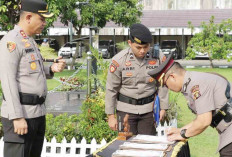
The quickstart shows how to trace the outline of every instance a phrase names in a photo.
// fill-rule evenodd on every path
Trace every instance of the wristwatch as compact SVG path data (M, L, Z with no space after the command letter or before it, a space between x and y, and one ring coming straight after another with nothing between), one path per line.
M180 134L183 138L188 139L190 137L186 137L185 134L187 130L188 129L182 129L180 133Z

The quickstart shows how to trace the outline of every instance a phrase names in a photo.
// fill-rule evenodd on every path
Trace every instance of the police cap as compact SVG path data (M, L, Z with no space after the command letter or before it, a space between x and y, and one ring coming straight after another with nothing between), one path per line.
M152 41L152 37L151 33L147 27L141 24L135 23L137 24L133 24L130 28L130 39L132 42L136 42L138 44L144 44L151 43Z
M52 17L54 15L53 13L49 13L48 11L48 7L47 3L42 0L22 0L21 3L21 10L24 11L40 14L42 16L46 18Z
M168 57L160 66L153 70L148 72L149 75L159 81L161 84L162 85L163 78L168 71L174 64L175 63L173 57L173 53L171 53Z

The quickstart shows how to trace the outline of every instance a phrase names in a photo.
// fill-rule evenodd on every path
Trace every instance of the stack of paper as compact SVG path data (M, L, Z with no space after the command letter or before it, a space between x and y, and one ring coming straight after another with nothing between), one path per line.
M131 150L118 150L112 154L112 157L162 157L164 156L163 152L159 151L147 151Z
M112 154L112 157L164 157L166 153L166 151L170 148L169 145L174 143L174 141L172 142L168 141L166 136L160 136L142 135L138 135L136 136L131 138L129 141L125 142L121 145L119 147L120 150L118 150Z
M159 136L143 135L139 135L141 134L138 135L133 138L132 138L131 142L144 143L153 143L168 144L173 144L174 142L174 141L172 142L168 141L166 136Z
M126 142L119 146L120 149L129 149L133 150L131 149L135 150L133 149L138 150L150 150L165 151L168 147L168 145L166 144L148 144L138 143Z

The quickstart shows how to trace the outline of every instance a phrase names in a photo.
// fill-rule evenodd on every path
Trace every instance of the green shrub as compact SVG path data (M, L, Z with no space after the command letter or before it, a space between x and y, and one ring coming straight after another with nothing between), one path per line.
M118 51L120 51L129 47L127 40L126 42L121 42L116 44L118 49L120 50Z
M52 138L56 136L57 142L61 142L64 136L69 143L73 137L76 138L77 141L80 141L81 137L80 137L78 132L77 127L78 120L77 115L71 115L69 116L65 113L57 116L56 117L51 114L47 114L46 117L46 131L45 136L48 141L51 141Z
M43 58L49 59L53 59L58 57L57 54L57 52L53 49L49 47L41 46L39 46L40 51L42 56L43 56Z
M98 90L97 92L93 94L83 102L82 107L82 112L78 117L79 121L78 126L78 130L80 134L80 136L85 137L85 139L89 142L91 142L92 138L95 138L97 142L100 142L103 138L107 141L110 141L117 136L117 132L113 131L109 128L107 120L107 116L105 113L105 101L104 103L105 96L105 92L101 90Z

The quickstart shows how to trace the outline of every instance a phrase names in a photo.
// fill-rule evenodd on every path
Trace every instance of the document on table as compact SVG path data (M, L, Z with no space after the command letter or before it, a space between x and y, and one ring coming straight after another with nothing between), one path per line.
M126 142L119 146L120 149L137 150L150 150L165 151L168 147L168 145L166 144L150 144L144 143L146 144L142 143Z
M168 141L166 136L160 136L144 135L139 134L137 135L130 140L130 142L143 143L153 143L168 144L172 144L176 141L169 142L171 141Z
M147 151L133 150L118 150L112 154L112 157L162 157L164 156L164 152L162 151L151 151L145 150Z

